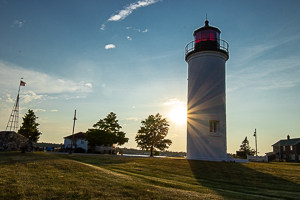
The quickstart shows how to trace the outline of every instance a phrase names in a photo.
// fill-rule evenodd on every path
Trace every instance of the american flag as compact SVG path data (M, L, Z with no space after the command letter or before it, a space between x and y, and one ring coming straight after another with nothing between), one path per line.
M26 83L22 81L20 82L20 86L25 86Z

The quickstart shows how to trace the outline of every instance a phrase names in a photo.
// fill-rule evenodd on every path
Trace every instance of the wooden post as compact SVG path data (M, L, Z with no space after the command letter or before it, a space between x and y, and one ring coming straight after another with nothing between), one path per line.
M76 116L76 108L75 111L73 121L73 128L72 135L71 148L69 154L72 154L73 145L74 141L74 137L75 123L76 119L77 121Z

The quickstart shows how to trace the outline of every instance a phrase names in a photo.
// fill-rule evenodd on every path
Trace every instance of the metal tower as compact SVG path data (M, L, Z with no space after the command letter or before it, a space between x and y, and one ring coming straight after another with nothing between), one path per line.
M8 122L7 124L6 131L17 131L19 127L19 100L20 86L25 86L26 83L21 80L20 81L18 92L18 94L13 108Z

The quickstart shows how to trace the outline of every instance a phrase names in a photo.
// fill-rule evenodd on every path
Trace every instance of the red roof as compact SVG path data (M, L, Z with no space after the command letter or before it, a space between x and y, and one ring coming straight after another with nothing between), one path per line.
M79 133L74 134L74 139L85 139L86 137L86 133L82 132L77 132ZM73 139L73 135L70 135L63 138L66 139L66 138L69 139Z

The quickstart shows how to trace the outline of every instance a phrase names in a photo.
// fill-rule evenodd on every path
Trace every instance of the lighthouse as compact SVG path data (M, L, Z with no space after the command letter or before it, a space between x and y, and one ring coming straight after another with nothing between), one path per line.
M220 39L220 35L221 31L217 28L209 25L209 21L207 19L204 26L203 26L193 32L194 40L186 45L185 52L185 59L188 64L188 95L187 112L188 116L187 123L187 159L197 160L218 161L227 161L226 128L226 94L225 71L225 64L229 57L229 46L227 42Z

